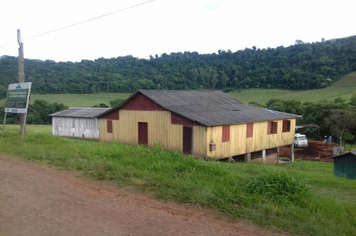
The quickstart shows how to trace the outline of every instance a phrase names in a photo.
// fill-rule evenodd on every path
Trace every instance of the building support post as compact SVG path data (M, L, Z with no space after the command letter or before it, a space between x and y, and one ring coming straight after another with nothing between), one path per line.
M278 150L276 150L277 152L276 155L277 153L276 158L276 163L277 165L279 163L279 159L280 151L279 147L275 148Z
M294 161L294 144L291 144L290 147L290 158L293 163Z
M246 153L244 157L244 161L246 162L250 162L251 160L251 153Z
M266 161L266 149L263 149L262 152L262 158L264 164Z

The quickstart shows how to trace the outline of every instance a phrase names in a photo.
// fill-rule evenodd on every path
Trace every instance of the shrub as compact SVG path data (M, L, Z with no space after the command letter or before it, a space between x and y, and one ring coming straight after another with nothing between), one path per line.
M306 183L306 179L298 180L293 177L289 176L286 172L268 171L266 169L266 172L259 176L253 179L245 185L244 190L249 193L257 194L270 199L273 201L285 201L292 202L298 204L303 201L307 199L310 195L310 190Z

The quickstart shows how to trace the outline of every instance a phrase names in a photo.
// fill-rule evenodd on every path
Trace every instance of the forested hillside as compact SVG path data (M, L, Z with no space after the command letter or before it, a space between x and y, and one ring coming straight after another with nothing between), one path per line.
M279 88L297 90L313 89L327 87L342 76L352 71L356 71L356 36L346 38L321 42L307 43L297 40L295 45L287 47L270 48L266 49L248 48L236 52L226 51L210 54L199 54L195 52L174 53L151 56L148 60L135 58L130 56L107 59L101 58L93 61L85 60L76 63L70 62L61 62L57 63L49 60L45 61L26 59L25 64L26 81L33 81L33 93L85 93L108 92L132 92L139 88L146 89L151 89L159 87L163 89L215 89L238 88ZM18 62L16 57L2 56L0 60L0 98L5 96L8 83L17 83Z

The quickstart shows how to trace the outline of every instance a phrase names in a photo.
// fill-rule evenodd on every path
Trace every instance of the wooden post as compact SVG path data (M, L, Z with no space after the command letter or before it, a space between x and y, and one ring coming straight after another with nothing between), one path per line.
M17 32L17 38L19 46L18 52L19 50L19 56L18 60L19 64L18 81L20 83L24 83L25 81L24 64L24 58L23 47L23 43L21 41L21 36L20 29L18 29Z
M23 118L25 122L24 123L22 127L21 134L21 142L23 142L24 138L25 129L26 127L26 123L27 113L23 114L20 114L25 116L23 117L25 118Z
M18 60L19 66L18 79L18 83L25 83L24 62L23 44L21 41L21 36L20 29L18 29L17 32L17 39L19 46L18 50L19 54ZM20 114L20 127L21 137L23 137L23 136L26 131L26 114ZM20 139L23 140L23 138Z
M7 114L5 111L4 118L3 125L2 134L2 138L3 136L5 131L5 127Z

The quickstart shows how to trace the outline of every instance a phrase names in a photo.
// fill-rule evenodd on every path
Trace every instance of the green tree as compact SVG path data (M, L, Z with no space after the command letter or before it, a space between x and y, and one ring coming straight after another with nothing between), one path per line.
M301 115L303 114L304 108L301 103L300 101L289 100L285 101L280 99L270 99L270 100L266 102L266 108L273 110L281 111L283 112Z
M28 113L27 118L27 123L30 124L44 124L42 125L48 124L52 124L52 117L49 115L54 113L69 108L62 103L49 103L43 100L35 100L34 103L29 105Z
M356 106L356 92L354 93L353 94L350 100L350 104L354 106Z
M6 88L4 86L0 85L0 99L6 98L7 92Z
M350 111L343 109L345 110L332 110L327 118L326 117L325 123L330 126L330 129L333 135L334 135L339 139L340 145L341 147L342 145L342 138L345 132L348 131L356 126L356 120L355 118L356 114Z
M117 106L124 101L124 99L118 98L113 100L111 100L110 103L109 101L110 107L112 107L112 108Z
M109 106L103 103L100 103L100 104L92 106L94 108L109 108Z

